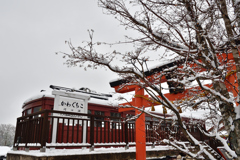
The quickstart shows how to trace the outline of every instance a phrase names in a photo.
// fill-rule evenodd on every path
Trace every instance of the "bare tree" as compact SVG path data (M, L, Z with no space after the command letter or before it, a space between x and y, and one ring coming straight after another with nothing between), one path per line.
M0 124L0 146L12 146L13 144L14 137L15 133L15 126L14 126L10 124Z
M99 6L103 8L106 14L114 15L124 27L139 32L138 37L128 37L127 43L132 43L135 50L124 53L114 51L106 53L101 53L97 51L97 46L102 43L93 41L93 31L89 31L90 41L84 46L80 46L74 47L69 41L68 43L72 53L63 53L67 58L66 63L70 66L78 66L86 68L95 68L99 66L103 66L119 74L122 78L127 79L126 85L139 85L150 95L153 100L161 104L172 111L177 118L178 123L189 142L198 148L198 153L194 154L190 154L188 150L182 150L191 156L197 158L201 155L208 156L203 147L188 131L181 119L180 110L189 109L208 109L210 114L209 118L215 123L211 134L205 133L220 140L232 156L240 158L240 110L239 106L240 72L240 62L238 46L240 41L239 29L240 21L239 10L240 0L135 0L99 0ZM180 102L176 101L173 103L163 95L161 83L163 78L167 78L168 83L171 83L172 89L185 88L187 97ZM168 63L175 64L171 67L156 71L148 68L148 63L150 62L152 54L158 55L161 47L167 50L161 54L159 58L155 59L156 63L161 63L159 59L174 53L176 57L168 59ZM220 137L219 126L220 122L224 122L225 128L230 136L232 146L230 150L225 140ZM180 149L180 145L175 141L170 140L165 141ZM116 57L121 57L122 65L116 63ZM146 72L154 72L153 76L148 76ZM230 76L236 80L228 81ZM231 54L233 59L228 59ZM230 92L229 87L232 89Z

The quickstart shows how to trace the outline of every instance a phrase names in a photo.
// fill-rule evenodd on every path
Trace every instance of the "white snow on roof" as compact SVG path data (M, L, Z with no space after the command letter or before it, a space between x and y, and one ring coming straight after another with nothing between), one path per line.
M180 60L181 60L185 59L181 57L177 57L173 58L173 57L170 59L165 59L161 61L161 63L154 65L150 67L149 66L149 70L152 70L163 66L167 65L171 63L173 63Z
M89 102L87 103L90 103L109 106L114 106L118 105L118 104L114 97L111 98L108 98L108 100L103 100L94 98L90 98ZM40 92L40 93L31 97L24 101L23 105L27 104L28 102L42 98L42 97L55 98L55 96L49 93L45 92ZM85 93L80 93L83 94Z
M40 93L31 97L24 101L23 105L24 105L29 102L34 100L39 99L43 97L55 98L54 97L54 95L44 92L40 92Z
M119 96L119 94L113 94L113 97L108 98L108 100L103 100L94 98L90 98L89 102L88 103L96 104L101 105L107 106L111 106L114 107L119 105L117 104L125 103L117 100L117 96ZM195 118L199 119L203 119L206 117L203 115L206 115L208 111L206 110L198 110L196 111L186 111L182 113L181 114L182 117ZM44 97L54 98L55 96L46 92L40 92L40 93L27 99L23 104L24 105L29 102ZM161 105L157 106L155 106L156 111L152 112L153 113L163 113L163 110ZM151 111L151 107L149 107L148 106L147 111ZM168 114L172 114L171 113L168 109ZM129 101L131 99L130 97Z
M150 71L157 68L164 66L177 61L185 59L181 57L174 57L176 58L172 57L171 59L165 59L163 60L158 64L153 65L150 67L149 68ZM120 77L116 78L115 78L109 81L109 83L116 82L117 81L124 80Z
M107 100L102 100L94 98L89 98L91 99L87 102L90 103L102 105L109 106L116 106L119 104L117 102L111 99Z
M109 81L109 83L112 83L113 82L122 80L122 78L120 77L116 78L115 78Z

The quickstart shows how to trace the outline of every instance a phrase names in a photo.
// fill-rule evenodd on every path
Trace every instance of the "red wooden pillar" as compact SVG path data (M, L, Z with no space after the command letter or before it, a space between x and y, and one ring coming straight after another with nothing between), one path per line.
M135 126L136 150L136 160L146 160L146 140L145 123L145 113L142 113L140 117L137 120L136 118ZM137 96L135 100L135 106L138 107L143 107L143 98ZM145 96L144 95L144 89L140 88L141 87L136 87L135 90L135 95ZM135 115L136 115L142 112L141 111L135 110Z

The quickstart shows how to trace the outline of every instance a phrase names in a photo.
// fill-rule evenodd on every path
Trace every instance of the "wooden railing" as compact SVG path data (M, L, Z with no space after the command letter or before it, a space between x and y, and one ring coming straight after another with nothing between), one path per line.
M44 110L33 114L17 118L17 123L14 144L14 149L23 149L27 150L30 148L40 148L41 151L43 151L47 148L53 147L58 148L64 148L69 147L73 148L80 147L87 147L92 148L100 146L128 146L134 144L135 129L135 125L134 121L130 122L126 122L125 119L115 117L86 114L67 112L48 110Z
M126 119L118 117L103 116L87 114L49 110L44 110L39 112L17 118L17 123L14 143L13 145L14 149L22 149L29 150L29 148L34 149L39 149L44 152L46 148L74 148L87 147L92 150L96 147L101 147L124 146L127 148L131 145L135 145L135 121L126 121ZM185 140L177 125L172 126L170 123L160 123L156 121L146 121L146 145L153 145L160 144L162 139L167 139L171 136L179 140ZM207 140L201 134L200 132L192 129L191 131L195 138L201 141Z

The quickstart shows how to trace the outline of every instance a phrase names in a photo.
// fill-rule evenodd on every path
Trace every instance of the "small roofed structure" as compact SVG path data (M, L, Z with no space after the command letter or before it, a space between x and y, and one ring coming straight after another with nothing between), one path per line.
M88 88L83 87L78 90L64 87L55 86L51 85L50 88L57 90L63 90L71 92L77 92L85 94L90 95L91 98L88 102L88 113L90 114L106 116L110 116L123 117L125 118L134 115L134 111L120 112L118 112L118 109L116 100L113 100L113 98L111 94L107 94L95 92ZM41 92L31 97L26 100L25 101L22 106L22 116L24 116L44 110L53 110L54 104L54 95L45 92ZM160 113L152 112L158 115L162 115L164 114ZM150 118L150 116L148 116L148 121ZM166 116L170 116L172 115L168 115Z

